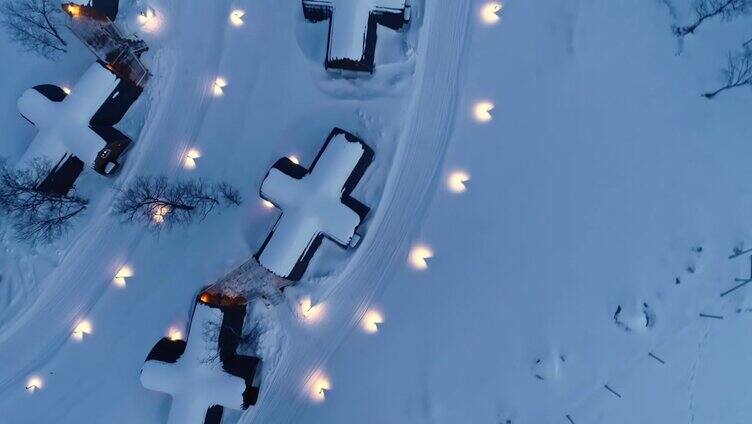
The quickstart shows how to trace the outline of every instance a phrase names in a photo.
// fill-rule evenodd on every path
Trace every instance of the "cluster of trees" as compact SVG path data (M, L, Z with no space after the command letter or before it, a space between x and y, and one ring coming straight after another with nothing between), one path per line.
M162 176L140 176L126 188L122 189L113 206L113 213L125 222L144 226L152 231L157 232L177 226L187 226L206 217L216 209L240 206L242 200L238 190L226 182L210 183L200 179L173 182ZM38 189L51 170L49 162L37 160L25 168L19 170L9 166L6 161L0 159L0 215L11 227L17 240L27 242L34 245L51 243L63 236L84 213L89 205L88 199L75 193L75 188L65 195L49 193Z
M694 20L686 25L673 27L674 34L681 39L693 34L706 23L714 19L729 22L752 14L752 0L695 0L694 13ZM728 54L727 62L721 73L721 85L718 89L702 94L710 100L720 93L730 89L747 86L752 88L752 33L748 39L742 42L736 50Z
M24 51L35 53L47 58L53 58L62 53L66 52L67 43L61 34L60 30L63 26L63 14L59 0L0 0L0 24L7 32L10 39L19 44L20 48Z

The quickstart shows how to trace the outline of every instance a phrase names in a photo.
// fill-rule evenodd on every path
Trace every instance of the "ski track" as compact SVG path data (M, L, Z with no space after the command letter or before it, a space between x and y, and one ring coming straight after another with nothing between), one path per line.
M50 273L41 284L41 296L0 335L0 392L5 391L50 360L67 341L77 321L92 308L109 287L116 272L144 234L143 230L121 226L108 213L117 191L113 190L102 196L90 213L93 219L88 222L61 260L56 270ZM156 77L150 86L161 92L160 96L154 96L148 91L144 93L154 100L136 148L130 155L118 183L126 183L143 169L147 156L158 154L173 158L160 172L166 175L175 175L180 168L179 154L198 133L209 105L209 90L212 77L195 73L209 69L217 69L221 59L229 1L224 0L207 9L198 0L190 0L194 5L183 3L166 6L175 22L202 22L204 31L191 31L191 25L171 25L188 31L170 39L180 41L179 45L166 45L155 57ZM182 114L170 113L173 108L181 108ZM183 59L180 64L169 60L177 57ZM187 62L191 66L180 66Z
M314 336L294 318L288 308L277 308L278 316L287 330L289 344L274 373L262 385L261 396L257 405L242 416L240 422L292 422L303 404L308 402L306 388L312 378L360 320L376 294L380 292L387 278L404 260L403 255L417 230L431 200L432 188L436 185L453 128L462 59L466 50L467 27L471 18L471 2L427 2L423 26L419 44L419 86L413 95L408 116L414 117L402 134L385 189L369 232L343 272L333 281L326 282L335 287L327 298L327 320L333 324ZM434 67L427 69L429 62Z

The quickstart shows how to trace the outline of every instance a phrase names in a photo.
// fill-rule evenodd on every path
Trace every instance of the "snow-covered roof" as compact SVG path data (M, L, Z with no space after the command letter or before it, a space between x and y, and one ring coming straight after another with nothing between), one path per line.
M246 409L250 404L255 403L255 396L249 400L248 393L253 391L257 396L257 389L249 387L258 363L258 358L235 355L245 313L245 305L222 306L209 304L203 294L201 300L197 301L189 329L187 341L163 339L153 349L143 366L140 377L142 385L148 389L169 394L172 398L168 423L181 424L203 423L209 409L216 406L240 410ZM237 370L237 364L231 362L238 359L245 366L243 370Z
M308 19L315 21L330 18L330 26L326 66L330 68L336 68L367 71L372 71L373 67L376 38L376 24L378 23L397 29L403 26L408 19L407 4L406 0L303 0L304 10Z
M20 114L37 127L38 133L21 158L21 163L27 163L36 158L48 158L53 164L66 155L71 155L79 158L88 164L92 164L98 154L110 140L103 137L113 137L119 140L128 138L112 128L122 117L141 92L139 88L126 88L124 83L114 74L96 61L67 94L63 89L52 85L37 86L24 92L17 103Z
M282 210L282 214L257 256L260 264L279 276L293 280L301 278L308 263L325 236L346 247L369 209L349 196L372 161L373 153L369 147L355 136L340 129L334 129L309 171L286 158L277 162L267 175L261 187L260 195Z
M18 99L18 109L23 116L37 127L39 131L22 158L23 162L38 157L47 157L55 161L68 152L86 161L92 161L105 144L101 137L90 128L90 121L118 86L118 80L115 75L95 62L62 101L53 101L36 89L29 89Z

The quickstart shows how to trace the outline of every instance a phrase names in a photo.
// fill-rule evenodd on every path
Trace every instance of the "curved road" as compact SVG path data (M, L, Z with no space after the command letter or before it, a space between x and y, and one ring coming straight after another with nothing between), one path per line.
M407 116L411 117L400 137L398 149L381 200L366 236L345 270L336 277L337 281L329 281L335 288L327 299L327 320L330 324L312 332L290 316L285 316L289 311L279 307L280 319L287 324L289 346L276 371L264 385L259 403L240 419L243 423L292 422L303 404L310 401L306 392L309 381L362 318L373 298L381 289L396 266L403 266L407 249L431 200L453 130L462 62L466 49L467 28L471 20L472 2L462 1L440 2L429 1L425 3L424 17L417 53L416 86Z
M309 402L305 390L312 371L318 370L360 320L367 307L396 267L402 265L407 248L430 202L452 132L462 63L466 48L466 31L471 18L471 1L436 2L428 1L426 5L416 55L415 86L405 124L382 197L373 217L368 234L344 271L328 284L334 287L328 297L328 324L314 330L302 326L286 308L277 308L289 342L276 369L265 383L259 404L243 415L241 422L291 422L303 404ZM180 168L179 155L200 132L209 103L211 81L223 58L230 1L222 0L207 8L196 0L186 0L177 5L170 1L160 15L170 17L169 30L174 32L159 51L152 67L156 76L146 94L152 99L146 125L119 181L123 183L138 173L154 171L148 167L156 163L170 164L159 169L163 174L176 174ZM41 296L13 323L2 329L0 336L0 392L12 387L50 359L69 338L76 321L90 310L110 285L112 276L139 242L144 231L119 226L107 213L115 193L111 191L100 198L91 214L93 218L70 248L58 267L40 284ZM201 32L195 29L196 22L202 23Z
M143 235L144 231L122 226L107 213L116 192L111 191L101 196L89 216L96 217L86 223L81 233L73 242L57 268L40 283L40 296L22 315L2 329L0 336L0 392L7 390L49 360L69 338L77 320L88 312L111 284L113 276ZM185 0L178 3L168 1L161 11L160 16L169 16L171 21L166 23L174 32L159 51L151 67L155 76L145 94L152 99L146 125L117 183L123 184L139 172L147 171L147 162L167 164L158 170L167 175L174 175L180 167L179 152L184 151L187 141L194 139L201 127L210 99L211 75L206 75L207 70L217 70L222 54L230 2L226 0L215 1L210 9L198 0ZM195 22L202 22L201 32L196 30ZM178 107L181 113L173 113Z

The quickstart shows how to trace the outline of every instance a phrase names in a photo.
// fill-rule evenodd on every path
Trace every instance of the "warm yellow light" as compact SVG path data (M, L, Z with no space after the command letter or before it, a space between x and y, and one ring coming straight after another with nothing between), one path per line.
M503 5L498 2L489 2L484 5L481 9L481 20L485 23L489 25L495 24L500 21L500 16L497 14L502 11Z
M269 209L273 209L275 207L273 203L267 200L263 199L262 200L262 204L265 208Z
M139 13L137 18L139 23L143 29L147 32L155 32L159 29L161 25L160 20L157 15L154 9L150 8L147 8L140 13Z
M213 92L215 96L222 96L224 93L224 89L228 84L227 80L221 77L217 77L213 85Z
M365 332L371 334L377 333L379 329L379 325L383 324L384 320L383 316L379 311L373 310L369 310L365 315L362 322L362 327Z
M166 215L170 213L171 209L169 205L161 205L157 207L152 216L153 223L160 225L164 223Z
M196 149L191 148L186 154L184 160L184 167L189 170L195 169L197 165L197 159L201 157L200 152Z
M114 282L116 286L121 287L125 287L127 282L126 280L134 275L133 269L126 265L121 268L118 272L114 278Z
M154 10L151 8L147 8L147 9L138 14L138 18L139 22L143 25L148 23L156 18L156 14Z
M244 23L243 18L245 16L245 12L243 10L237 9L231 12L230 16L230 20L233 25L237 27L241 27Z
M73 336L75 339L80 341L84 339L84 337L92 333L92 326L89 321L83 320L78 323L73 332Z
M300 164L300 160L297 156L293 155L289 156L288 155L288 159L295 164L298 165Z
M28 379L25 389L30 393L33 393L41 389L42 389L44 384L42 379L38 376L33 376Z
M63 92L67 95L71 93L72 92L71 88L67 86L63 86L62 89Z
M450 190L455 193L464 193L467 189L466 183L470 180L470 176L467 172L463 171L455 171L450 174L447 181L447 185Z
M137 18L139 22L139 23L144 24L148 23L151 19L153 19L155 15L154 11L150 8L147 8L147 9L139 13Z
M409 256L409 260L412 267L418 270L425 270L428 268L428 264L427 259L432 258L434 255L433 251L427 246L420 245L414 247L411 251Z
M474 115L477 122L484 123L490 122L493 118L491 112L495 107L493 103L488 101L481 101L475 104L474 111Z
M66 11L73 17L78 17L81 13L81 9L80 5L74 4L67 4L66 7Z
M183 340L183 335L181 330L177 328L173 327L170 327L168 331L168 338L173 341Z
M331 382L328 377L321 372L317 372L313 378L310 385L310 395L312 400L316 402L324 402L326 398L326 392L331 390L332 386Z
M311 297L307 297L302 300L300 304L301 309L301 314L305 322L312 324L319 322L323 318L325 311L325 307L323 303L313 305Z

